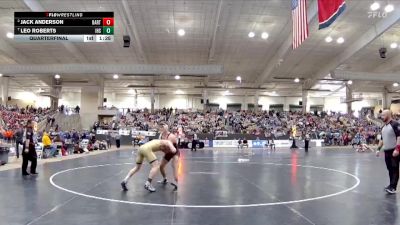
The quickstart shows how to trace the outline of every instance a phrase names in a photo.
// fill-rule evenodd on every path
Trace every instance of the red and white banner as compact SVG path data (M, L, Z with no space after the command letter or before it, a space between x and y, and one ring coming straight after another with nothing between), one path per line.
M322 29L330 26L345 9L346 7L345 0L318 0L318 9L319 25L319 29Z

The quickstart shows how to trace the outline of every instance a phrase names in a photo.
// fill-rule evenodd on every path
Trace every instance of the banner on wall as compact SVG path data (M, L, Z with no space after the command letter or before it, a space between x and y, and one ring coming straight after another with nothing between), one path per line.
M144 131L132 130L132 136L138 136L140 135L145 136L149 136L153 137L157 135L157 132L148 131Z
M117 133L122 136L129 136L131 131L130 129L126 129L112 130L106 130L98 129L96 132L96 134L105 135L110 134L115 135Z
M211 147L238 147L238 140L213 140L212 143L213 146ZM250 147L252 147L252 141L248 141L249 148Z
M213 147L237 147L238 145L238 140L213 140ZM266 142L266 140L250 140L249 139L248 144L250 148L262 148L265 146ZM275 140L275 142L274 142L276 147L290 147L291 145L291 141L287 140Z
M119 129L119 131L118 131L120 135L125 136L129 136L130 135L130 131L132 130L128 129Z
M110 132L108 130L97 129L96 134L106 135Z
M215 131L215 136L216 138L221 137L228 137L228 132L226 131Z
M292 145L292 141L290 140L274 140L275 147L290 147Z
M204 147L212 147L212 141L211 141L207 139L205 140L201 140L199 141L204 143Z
M255 148L263 148L267 142L266 140L253 140L251 141L252 143L252 147Z
M324 140L318 139L312 139L311 142L315 142L316 143L316 147L321 147L323 142L324 142Z
M238 140L213 140L212 143L213 146L211 147L237 147L238 145ZM262 148L265 146L266 142L266 140L249 140L248 143L249 147L252 148ZM290 147L292 143L292 141L290 140L275 140L274 142L276 147ZM321 144L322 140L311 140L311 142L316 142L316 146L321 146Z
M237 147L238 145L238 144L237 140L213 140L213 147Z

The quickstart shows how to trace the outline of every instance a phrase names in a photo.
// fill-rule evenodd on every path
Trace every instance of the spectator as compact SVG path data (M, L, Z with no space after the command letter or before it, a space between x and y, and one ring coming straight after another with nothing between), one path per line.
M119 148L120 148L120 143L121 145L120 138L121 140L121 135L117 132L115 135L116 147Z
M78 133L74 128L72 131L72 141L74 145L77 144L79 144L80 138Z
M48 149L50 151L47 155L47 153L44 155L51 157L55 157L57 154L57 147L54 145L53 145L50 137L48 133L46 132L43 133L42 142L44 147L43 150L45 153Z
M55 118L53 116L51 119L51 125L49 126L53 127L55 122Z
M23 140L24 131L22 127L20 126L19 126L15 134L16 152L16 156L19 160L19 151L20 145L22 146L24 145Z
M191 151L195 150L193 151L197 151L197 148L198 138L196 133L193 133L192 142L192 144Z
M238 143L238 149L239 149L243 148L243 145L242 140L243 139L239 138Z
M110 149L112 147L111 140L112 139L111 134L109 131L106 136L107 148Z
M73 146L72 135L70 131L66 131L68 132L64 132L64 143L66 150L68 153L68 155L71 155L73 152Z
M310 137L308 133L307 133L304 138L305 144L305 152L308 152Z

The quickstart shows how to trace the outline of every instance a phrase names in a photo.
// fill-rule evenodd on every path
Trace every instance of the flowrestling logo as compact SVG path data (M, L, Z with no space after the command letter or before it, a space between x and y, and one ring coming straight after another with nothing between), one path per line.
M383 18L387 17L388 13L384 11L368 11L368 18Z
M255 148L263 148L266 144L267 142L264 140L253 140L252 143L252 147Z

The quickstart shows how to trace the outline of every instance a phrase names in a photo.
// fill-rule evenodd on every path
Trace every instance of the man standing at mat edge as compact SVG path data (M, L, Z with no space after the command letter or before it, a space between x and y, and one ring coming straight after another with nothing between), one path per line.
M380 150L383 149L385 154L385 160L386 166L388 170L389 175L390 183L384 190L390 194L395 194L396 192L398 182L399 178L399 162L400 140L400 126L398 122L392 119L392 115L390 110L384 110L382 113L382 119L385 124L382 129L382 136L378 146L378 148L376 153L379 157Z
M22 168L21 166L23 176L26 176L31 174L33 175L37 175L36 169L37 163L37 155L35 150L34 135L33 124L31 120L28 120L27 123L25 131L25 139L23 147L22 158L23 156ZM30 174L27 172L28 162L28 161L32 161L31 162Z
M129 172L121 184L123 191L127 191L128 189L126 185L129 179L140 170L140 169L145 158L152 167L149 173L148 179L145 184L145 189L151 192L155 192L156 189L151 185L151 183L154 177L159 170L160 165L156 156L154 152L162 151L166 155L170 153L175 153L176 149L173 145L171 141L165 140L153 140L146 143L140 147L137 154L136 163L136 167L129 171Z

